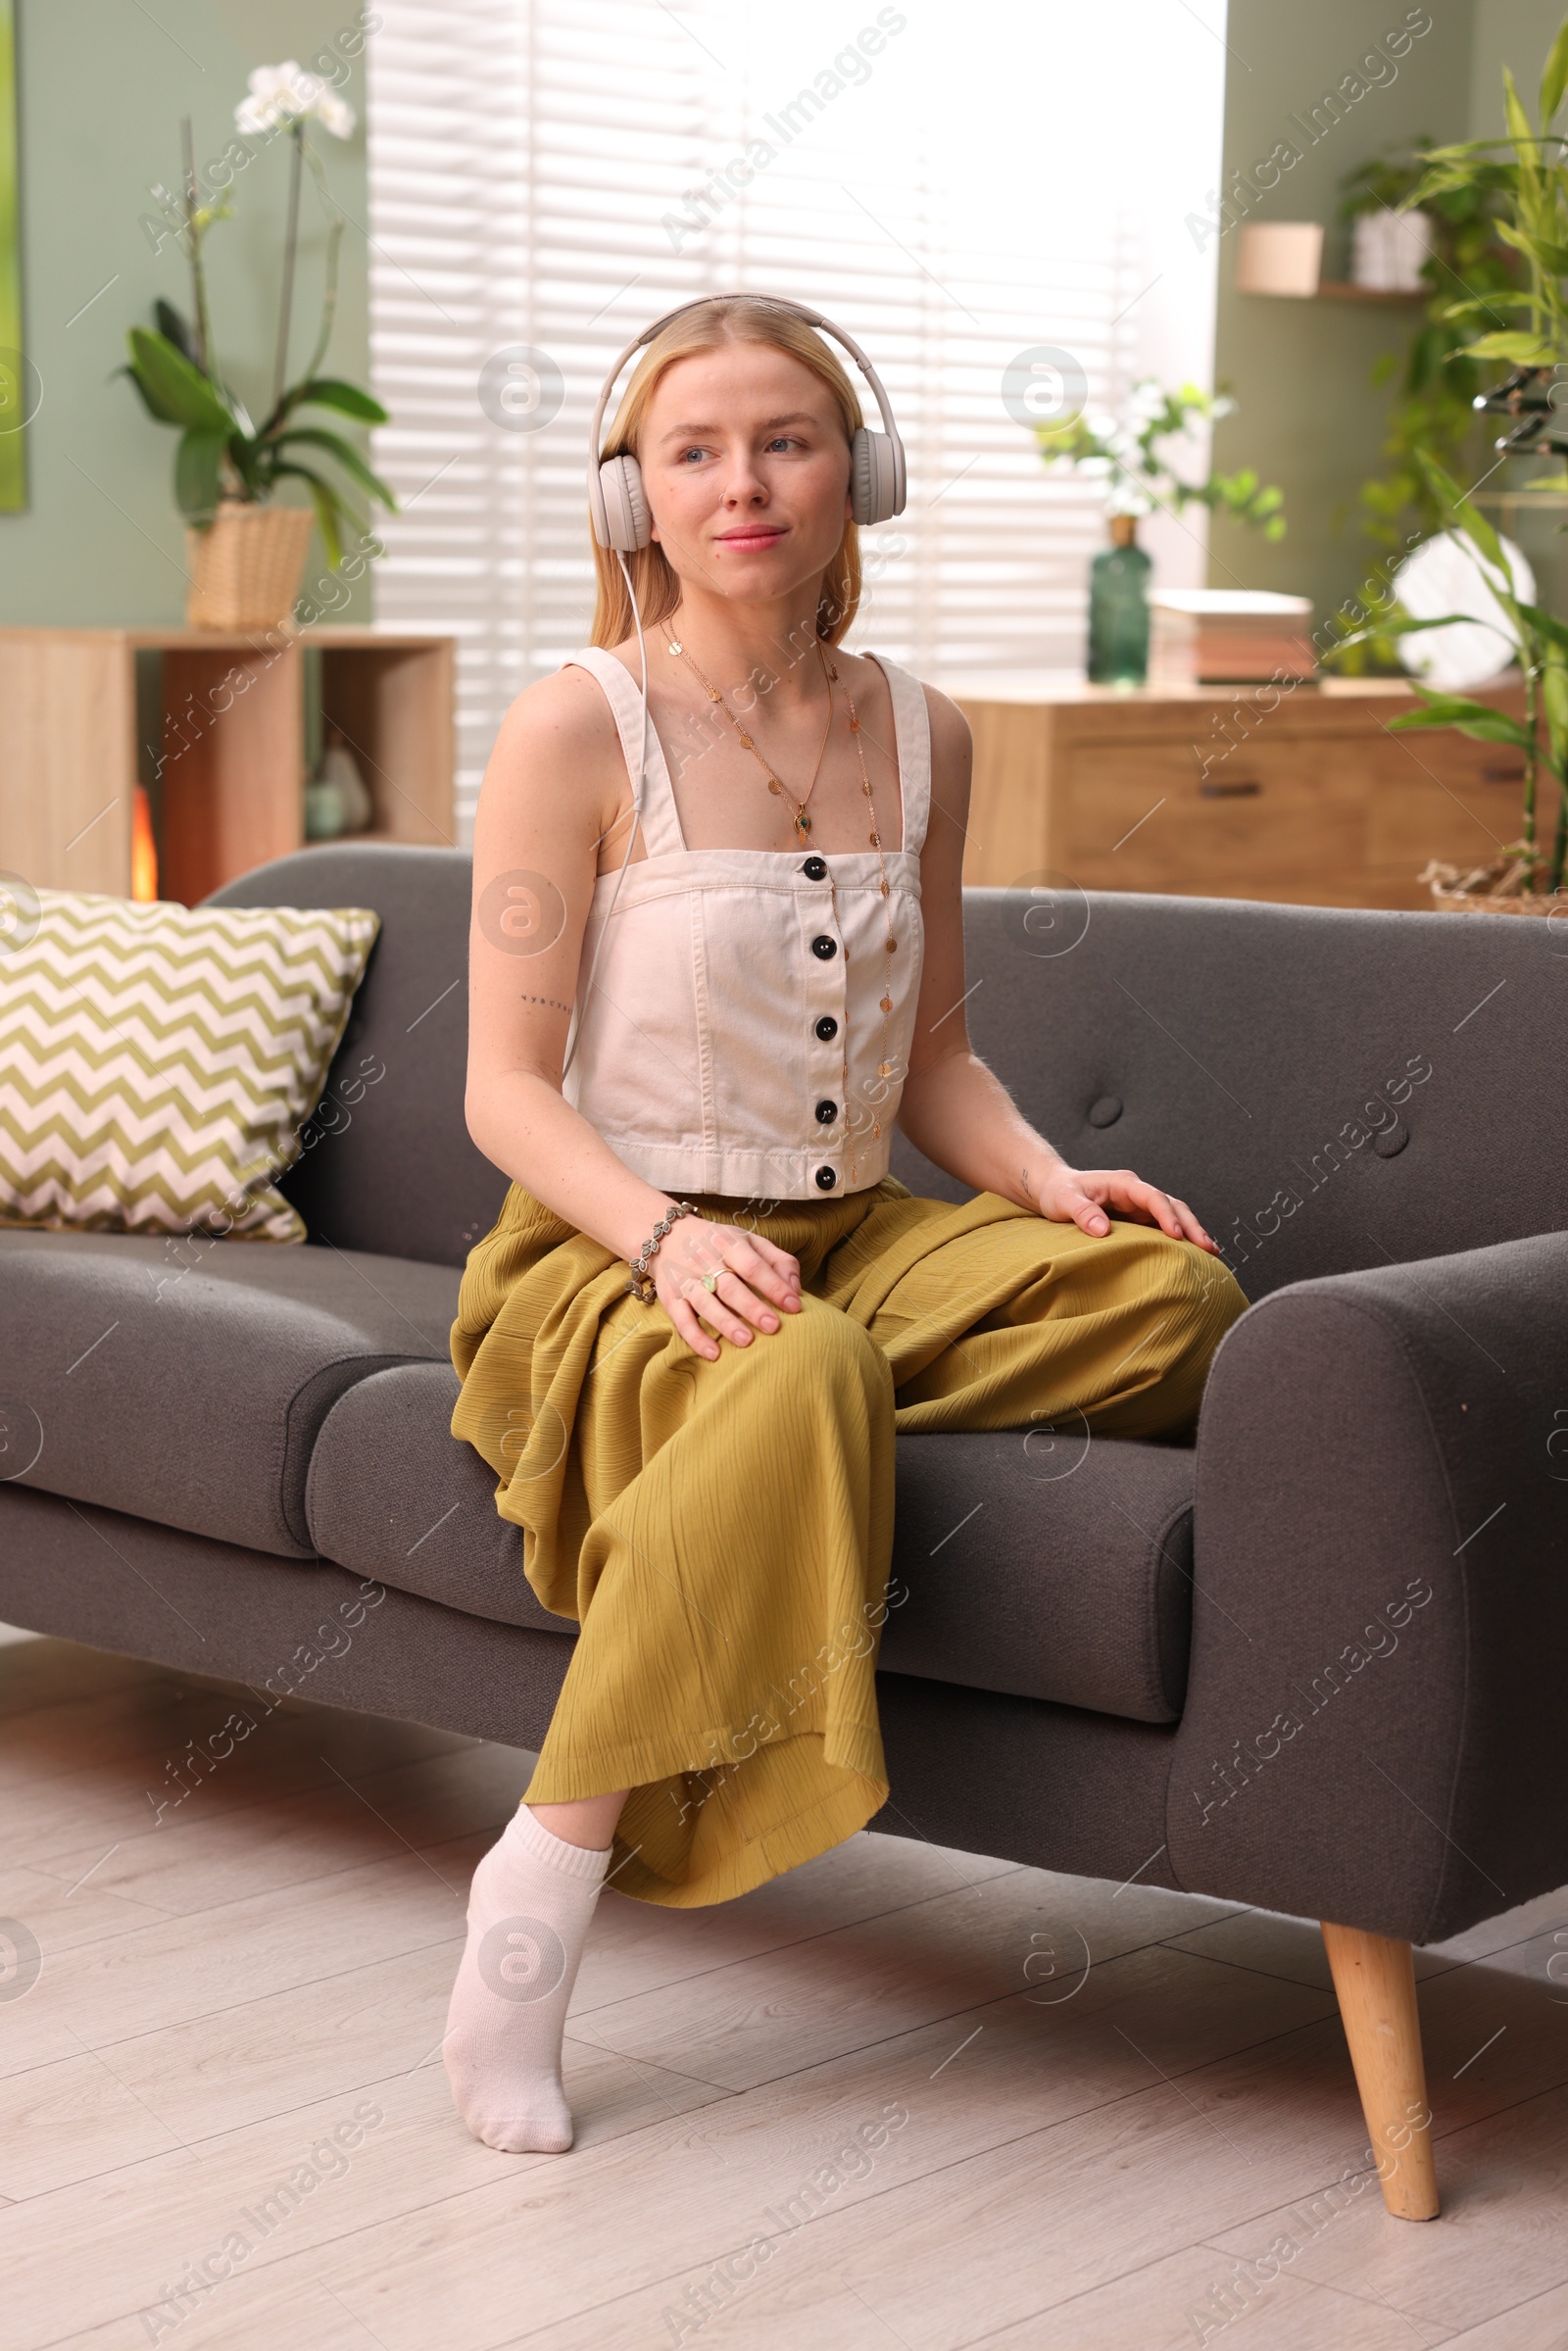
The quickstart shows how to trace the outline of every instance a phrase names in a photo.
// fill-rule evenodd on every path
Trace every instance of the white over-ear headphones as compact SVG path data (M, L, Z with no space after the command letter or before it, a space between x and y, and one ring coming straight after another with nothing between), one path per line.
M599 545L624 555L651 544L651 521L637 458L625 454L600 461L603 419L616 379L626 361L673 318L710 303L733 300L758 301L792 313L812 326L830 333L857 362L876 400L886 431L878 432L861 425L853 434L851 485L853 519L863 526L888 520L904 511L906 498L906 458L886 392L871 363L854 339L819 314L788 298L734 294L701 297L658 318L621 352L607 377L594 413L590 433L588 494L595 537Z

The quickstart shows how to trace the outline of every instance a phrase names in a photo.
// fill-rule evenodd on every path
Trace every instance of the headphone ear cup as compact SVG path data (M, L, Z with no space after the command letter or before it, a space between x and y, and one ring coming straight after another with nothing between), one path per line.
M601 530L599 512L594 514L595 531L599 544L625 554L651 545L651 518L645 498L638 460L628 454L607 460L599 466L600 500L605 527Z
M900 451L888 435L862 426L857 429L852 441L852 514L857 524L871 524L886 521L904 510L905 499Z

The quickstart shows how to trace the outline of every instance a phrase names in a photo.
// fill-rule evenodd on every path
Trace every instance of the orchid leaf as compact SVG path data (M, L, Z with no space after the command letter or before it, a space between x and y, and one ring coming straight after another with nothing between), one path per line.
M270 445L275 449L302 444L324 451L358 483L391 511L397 511L396 495L366 463L357 451L338 434L324 429L310 427L294 427L275 436Z
M233 428L232 415L214 384L165 335L135 326L128 331L131 373L149 411L160 420L201 430L230 432Z
M176 453L174 482L176 502L181 512L192 521L200 524L210 520L218 505L220 482L220 465L229 436L228 430L192 429L183 433Z
M277 474L300 478L307 483L316 511L317 519L330 569L338 569L343 560L342 523L348 514L339 495L331 485L308 466L283 463L276 469Z
M285 398L285 410L307 405L328 407L359 421L373 424L384 424L390 420L388 413L372 396L348 382L329 378L318 378L299 385Z

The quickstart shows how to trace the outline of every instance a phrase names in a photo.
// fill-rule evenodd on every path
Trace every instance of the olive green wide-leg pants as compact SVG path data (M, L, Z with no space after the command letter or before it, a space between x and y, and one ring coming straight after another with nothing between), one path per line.
M803 1310L710 1361L694 1353L661 1307L629 1297L625 1263L514 1185L496 1226L468 1257L451 1347L463 1387L451 1426L498 1474L497 1510L524 1528L524 1572L542 1604L582 1628L525 1801L552 1803L629 1788L609 1868L615 1889L658 1904L694 1907L728 1899L832 1847L865 1825L890 1795L873 1684L893 1545L895 1431L1007 1431L1054 1421L1114 1437L1191 1436L1212 1351L1248 1302L1228 1269L1202 1249L1127 1220L1098 1240L984 1192L960 1206L915 1197L890 1178L848 1198L765 1204L699 1195L703 1214L763 1233L801 1261Z

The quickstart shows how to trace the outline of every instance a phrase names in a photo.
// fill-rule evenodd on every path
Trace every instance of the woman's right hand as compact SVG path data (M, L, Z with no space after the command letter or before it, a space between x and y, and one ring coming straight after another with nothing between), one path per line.
M735 1345L750 1345L754 1329L769 1335L781 1327L774 1306L792 1314L801 1311L801 1277L798 1259L760 1235L697 1216L680 1217L663 1239L649 1267L658 1297L678 1332L698 1354L716 1360L725 1338ZM705 1285L705 1278L717 1270L717 1281L711 1293Z

